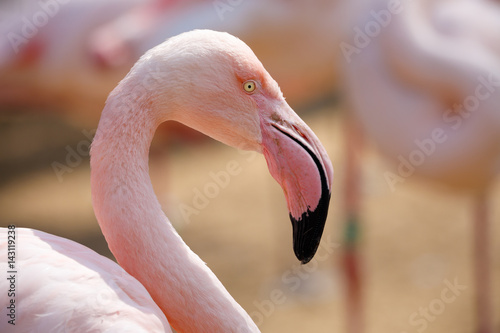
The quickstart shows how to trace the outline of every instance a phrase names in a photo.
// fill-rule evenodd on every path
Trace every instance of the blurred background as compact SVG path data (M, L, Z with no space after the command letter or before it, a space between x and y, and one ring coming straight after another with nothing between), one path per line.
M178 124L163 124L156 135L150 155L150 174L160 204L184 240L212 269L236 300L245 308L263 332L388 332L401 333L424 332L490 333L500 331L500 224L500 185L496 175L500 165L500 4L491 0L426 0L411 2L354 0L346 3L336 0L291 1L197 0L69 0L1 0L0 11L0 225L34 228L77 241L112 259L95 218L90 199L89 147L107 96L144 51L181 32L203 27L231 33L246 42L278 83L289 103L319 137L331 157L335 172L330 213L317 257L302 267L293 256L291 228L282 191L269 174L263 156L231 149ZM238 167L227 183L217 183L213 175L226 172L229 164Z

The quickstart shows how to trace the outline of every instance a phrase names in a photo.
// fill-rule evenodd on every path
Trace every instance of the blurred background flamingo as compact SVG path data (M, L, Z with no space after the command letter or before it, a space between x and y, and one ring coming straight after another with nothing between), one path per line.
M429 0L413 5L400 4L385 27L376 20L377 14L398 3L387 1L341 1L319 0L306 3L295 1L223 1L144 1L113 13L102 10L109 18L94 26L81 37L84 62L92 67L62 66L67 59L54 57L52 63L61 65L63 74L81 68L95 83L77 89L53 103L45 103L45 110L63 109L66 119L72 119L71 130L55 116L39 113L39 100L35 98L35 114L26 119L15 113L4 121L0 136L17 144L3 148L4 184L0 197L1 219L26 225L30 215L44 213L54 226L43 229L92 245L104 252L105 248L85 226L94 219L90 211L82 210L73 226L64 226L56 224L58 214L77 209L71 200L86 200L88 191L76 185L86 179L85 162L64 175L64 183L59 184L50 165L53 160L66 164L68 147L75 148L86 139L80 128L94 129L101 108L88 106L89 102L97 106L139 55L152 46L175 34L195 28L208 28L228 31L247 42L280 84L287 100L316 129L321 140L332 142L326 148L333 161L346 160L346 167L336 172L347 184L344 202L334 202L329 243L325 243L326 258L308 271L294 266L289 257L275 249L266 249L276 256L276 264L245 275L252 278L233 277L231 284L248 292L232 292L257 322L261 318L263 331L317 331L413 332L424 329L428 332L475 332L476 314L470 239L471 193L486 193L488 184L491 200L498 200L498 186L494 180L496 155L495 121L479 125L488 118L472 119L483 110L494 110L496 91L467 119L448 114L452 122L439 125L444 113L456 103L461 105L479 83L475 76L495 72L498 60L498 1ZM207 163L199 169L184 166L197 146L183 146L170 157L171 174L182 175L177 179L162 179L162 151L151 166L153 181L161 201L165 180L179 197L163 199L171 204L193 207L189 214L178 213L184 238L195 237L198 217L217 225L226 224L203 189L218 186L217 194L230 200L239 196L231 189L262 166L251 154L236 157L240 172L227 183L213 180L227 170L225 164ZM428 141L430 129L458 124L462 120L459 130L446 133L450 138L414 170L415 177L393 178L394 192L384 175L390 172L398 177L399 155L408 158L416 147L414 140ZM55 74L27 70L19 77L10 65L7 77L0 68L0 83L15 92L35 81L41 86ZM443 309L434 307L446 285L442 282L456 279L468 288ZM254 223L252 229L232 229L230 239L247 246L246 232L275 236L281 232ZM237 260L217 261L217 249L206 246L204 259L222 270L229 265L247 266ZM43 200L36 204L36 184L44 185L42 193L55 193L65 208L51 207ZM491 289L493 314L478 321L498 324L498 288ZM33 156L28 165L39 166L37 173L20 173L21 154ZM490 231L493 264L498 251L498 226L493 224ZM66 75L63 88L80 87L78 75ZM229 162L234 158L223 150L204 147L207 158L222 153ZM345 44L367 43L352 53L347 62ZM286 298L273 303L270 296L274 289L285 291ZM39 149L43 142L59 147L58 154ZM282 318L272 310L277 307L288 307L289 315ZM395 164L389 164L376 154L372 142ZM271 183L257 177L254 184L276 190ZM350 295L347 305L351 310L347 320L342 316L346 308L343 298L345 293ZM499 211L491 204L488 220L497 220ZM48 27L64 17L62 10L49 21ZM498 265L492 265L492 281L498 280ZM264 200L272 211L277 204L256 196L251 200ZM342 125L346 134L343 138L332 132ZM343 282L342 264L347 271L347 292ZM258 283L254 279L267 273L269 278ZM359 31L375 29L363 39ZM58 195L71 184L77 188ZM2 114L14 108L1 105ZM69 33L71 25L60 23ZM343 252L336 246L346 242ZM212 237L223 237L215 231ZM44 99L54 94L49 91Z
M452 2L424 1L410 5L398 15L391 14L387 9L377 8L378 13L389 14L383 19L390 20L390 29L380 29L380 34L357 54L346 57L345 69L348 95L355 115L368 135L397 166L395 170L384 172L384 179L392 191L397 191L399 186L414 174L426 177L456 189L469 191L475 199L474 228L474 266L476 301L477 332L493 332L495 328L493 320L491 280L491 229L489 225L488 194L492 186L494 177L500 168L500 119L499 115L500 95L500 38L490 32L498 29L500 22L500 8L493 3L468 1ZM362 20L356 22L357 26L367 28L370 21ZM353 327L352 332L363 331ZM360 168L351 164L355 171Z
M19 107L29 107L52 112L56 111L71 115L75 122L88 127L95 126L105 97L105 92L109 93L131 65L127 64L113 71L108 71L98 66L99 64L90 57L87 44L88 37L95 28L115 18L141 3L141 0L112 1L85 1L78 0L69 2L47 1L43 2L33 1L5 1L0 4L2 38L0 38L0 100L3 110Z

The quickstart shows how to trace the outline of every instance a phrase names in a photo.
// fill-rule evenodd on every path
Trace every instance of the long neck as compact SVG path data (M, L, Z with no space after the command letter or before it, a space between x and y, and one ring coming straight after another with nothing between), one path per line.
M153 190L148 171L148 154L151 141L159 122L155 121L148 103L137 101L133 103L119 103L120 96L127 95L118 93L106 103L91 151L91 182L93 206L97 218L110 249L121 266L144 285L168 319L171 325L179 332L259 332L257 327L246 312L236 303L217 278L195 253L190 250L177 233L163 212Z

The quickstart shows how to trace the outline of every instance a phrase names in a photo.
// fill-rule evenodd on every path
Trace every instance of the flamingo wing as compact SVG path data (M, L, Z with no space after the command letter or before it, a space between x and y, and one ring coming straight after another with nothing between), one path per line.
M15 326L8 322L10 309L2 305L2 319L0 325L0 332L171 332L167 319L152 299L146 289L135 279L114 262L75 242L36 230L17 228L15 241L16 253L13 280L2 278L0 284L3 299L7 300L1 304L10 304L14 299L15 309ZM7 229L0 227L0 251L2 255L0 261L3 273L10 271L7 260ZM11 281L15 281L14 295L3 292L12 289Z

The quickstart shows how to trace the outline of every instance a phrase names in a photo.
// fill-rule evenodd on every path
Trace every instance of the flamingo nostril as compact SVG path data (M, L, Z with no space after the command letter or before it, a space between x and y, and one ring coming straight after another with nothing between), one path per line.
M311 143L306 135L303 134L298 127L292 124L293 125L291 125L294 130L307 142L310 144L311 144Z

